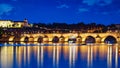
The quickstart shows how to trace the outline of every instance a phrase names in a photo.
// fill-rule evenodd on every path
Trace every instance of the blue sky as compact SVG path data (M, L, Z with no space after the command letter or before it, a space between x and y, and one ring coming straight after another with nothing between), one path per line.
M27 18L29 22L34 23L32 22L39 23L37 22L48 23L58 22L67 23L74 23L83 22L88 23L95 22L99 24L106 24L104 25L115 23L115 24L119 24L120 22L120 0L0 0L0 19L7 20L16 20L14 21L24 20L24 18Z

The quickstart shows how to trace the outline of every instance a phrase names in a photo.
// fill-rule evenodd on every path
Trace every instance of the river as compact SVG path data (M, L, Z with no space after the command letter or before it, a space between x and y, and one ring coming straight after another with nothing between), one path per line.
M112 45L102 44L88 45L70 44L46 44L40 45L34 44L30 45L25 45L19 44L19 46L16 46L16 44L8 45L7 44L3 45L1 43L0 50L0 68L120 68L120 46L118 45Z

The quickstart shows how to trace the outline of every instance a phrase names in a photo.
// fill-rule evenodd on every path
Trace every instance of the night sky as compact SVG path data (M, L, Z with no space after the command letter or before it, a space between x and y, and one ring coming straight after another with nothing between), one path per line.
M120 0L0 0L0 19L5 20L9 20L20 21L25 19L23 18L27 18L30 23L40 23L38 22L47 23L51 23L55 22L64 23L74 23L83 22L88 23L95 22L99 24L104 24L106 25L116 23L114 24L119 24L120 22Z

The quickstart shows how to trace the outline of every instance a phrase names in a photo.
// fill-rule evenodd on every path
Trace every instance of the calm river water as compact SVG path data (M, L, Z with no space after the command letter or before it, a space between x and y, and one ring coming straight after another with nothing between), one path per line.
M120 46L118 45L100 45L88 45L70 44L58 44L52 45L54 44L38 45L26 45L22 46L20 43L19 46L14 46L14 43L12 46L5 44L7 45L2 45L1 43L0 50L0 68L120 68Z

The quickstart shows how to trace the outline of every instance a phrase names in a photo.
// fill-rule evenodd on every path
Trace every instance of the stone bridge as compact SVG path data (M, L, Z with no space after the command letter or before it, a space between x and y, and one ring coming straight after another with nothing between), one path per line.
M51 33L47 34L39 33L37 34L22 34L18 37L19 36L15 37L17 36L11 36L7 38L7 41L14 42L18 42L16 41L23 42L38 42L42 43L47 42L64 42L75 41L77 43L84 43L88 42L95 43L103 43L108 42L104 40L109 40L107 41L111 40L115 42L116 43L120 42L120 38L118 34L119 33L78 33L80 34L76 33L61 33L63 34L59 33Z

